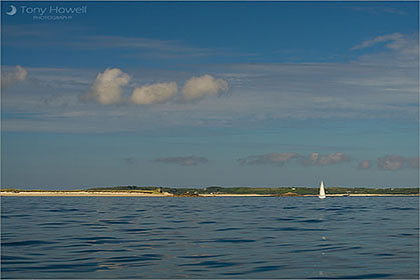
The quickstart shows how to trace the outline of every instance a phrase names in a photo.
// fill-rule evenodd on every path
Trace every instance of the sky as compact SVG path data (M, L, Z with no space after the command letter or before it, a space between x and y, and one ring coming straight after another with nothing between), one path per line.
M215 185L265 187L298 186L316 187L322 179L327 186L410 187L419 185L419 12L418 2L55 2L25 2L1 1L1 37L2 100L1 107L1 187L57 189L74 189L102 186L134 185L141 186L202 187Z

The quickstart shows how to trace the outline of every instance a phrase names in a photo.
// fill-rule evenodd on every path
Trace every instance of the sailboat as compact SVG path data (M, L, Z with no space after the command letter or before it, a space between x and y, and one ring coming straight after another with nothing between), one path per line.
M320 199L324 199L326 198L324 184L322 180L320 184L319 197Z

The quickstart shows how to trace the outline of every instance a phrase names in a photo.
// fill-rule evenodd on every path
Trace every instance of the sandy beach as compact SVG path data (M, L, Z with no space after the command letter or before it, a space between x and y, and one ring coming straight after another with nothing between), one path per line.
M82 197L80 196L87 197L170 197L174 195L165 192L163 193L151 193L129 192L93 192L77 191L71 192L67 191L57 192L52 192L47 191L43 192L0 192L0 196L67 196Z

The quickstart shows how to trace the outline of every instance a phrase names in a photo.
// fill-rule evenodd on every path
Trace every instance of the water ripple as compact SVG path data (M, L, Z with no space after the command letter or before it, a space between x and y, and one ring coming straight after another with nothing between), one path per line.
M376 278L419 279L418 219L418 197L380 198L376 199L338 198L321 201L315 197L286 198L282 199L262 197L192 199L188 198L94 198L72 197L66 199L53 197L40 198L2 197L2 248L2 279L67 279L71 278L96 279L130 279L212 278L271 279L280 277L290 279L371 279Z
M211 269L218 268L223 268L231 266L235 266L239 264L240 263L235 262L223 261L204 261L202 262L185 264L181 264L181 266L201 266L206 267Z
M51 241L33 240L27 240L25 241L7 242L2 242L1 246L21 246L38 245L44 245L56 243Z

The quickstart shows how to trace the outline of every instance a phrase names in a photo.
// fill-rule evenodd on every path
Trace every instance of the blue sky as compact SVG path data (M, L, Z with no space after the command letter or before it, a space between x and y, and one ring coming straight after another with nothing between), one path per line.
M213 185L236 186L316 186L322 178L330 186L418 186L418 166L418 2L412 2L156 2L2 2L2 187L73 188L116 185L205 186ZM62 19L53 12L42 15L36 12L52 6L70 9L86 5L86 14L60 14L73 17ZM13 4L18 12L14 15L6 15Z

